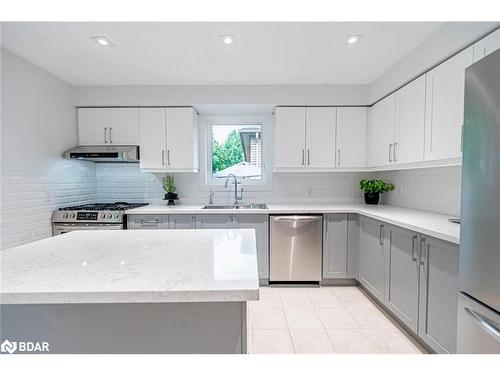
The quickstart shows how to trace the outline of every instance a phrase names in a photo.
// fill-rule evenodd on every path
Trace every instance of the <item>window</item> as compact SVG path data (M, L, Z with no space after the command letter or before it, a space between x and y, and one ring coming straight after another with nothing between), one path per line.
M211 176L212 180L225 179L230 173L241 179L262 180L262 126L259 124L224 125L212 124L211 129Z

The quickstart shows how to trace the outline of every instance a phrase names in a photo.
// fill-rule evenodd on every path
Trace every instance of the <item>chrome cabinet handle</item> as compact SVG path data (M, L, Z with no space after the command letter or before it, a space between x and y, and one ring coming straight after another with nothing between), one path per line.
M397 160L396 153L396 149L397 143L396 141L393 145L393 161L396 162Z
M169 167L170 165L170 151L168 148L167 153L167 163Z
M490 336L500 343L500 329L496 327L494 323L490 320L481 314L477 313L477 312L472 310L467 307L464 307L464 310L475 319L476 323Z
M307 149L307 164L310 165L310 151L311 150Z
M413 235L412 238L412 261L417 262L416 251L415 241L417 240L417 235Z
M389 162L392 162L393 161L391 156L392 152L392 150L393 144L391 144L393 143L389 144Z
M379 232L379 245L383 246L383 231L384 225L380 225Z
M107 127L105 127L104 130L104 143L106 144L108 143L107 138Z
M420 264L421 266L425 266L425 259L424 254L425 250L424 246L425 242L425 238L421 238L420 245Z
M341 166L340 165L341 151L342 150L338 149L338 158L337 165Z
M109 143L113 143L112 140L112 127L110 127L109 130Z
M464 126L462 123L461 128L461 139L460 148L460 152L463 152L463 148L464 132Z
M165 150L162 150L162 165L165 166Z
M305 163L305 151L306 150L302 149L302 164L304 167Z

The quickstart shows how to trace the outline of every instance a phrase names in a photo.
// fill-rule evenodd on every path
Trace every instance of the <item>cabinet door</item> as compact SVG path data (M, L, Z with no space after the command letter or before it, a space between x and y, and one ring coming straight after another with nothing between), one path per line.
M114 145L139 145L139 129L138 108L108 108L109 134L108 141Z
M417 233L401 228L385 224L385 237L384 241L386 249L386 266L385 305L403 322L416 333L418 325L419 275L419 264L417 255L418 251L418 241L419 237Z
M197 146L197 123L196 114L192 108L167 108L166 112L167 124L167 167L171 170L193 170L197 169Z
M439 353L456 353L457 323L458 285L458 269L459 263L458 246L431 237L421 236L420 276L419 321L418 334L429 346Z
M395 139L393 150L393 159L394 163L403 163L420 162L424 160L424 150L425 108L425 76L421 76L396 92L396 116Z
M473 47L470 47L446 61L426 74L426 111L425 134L425 160L433 160L453 158L457 158L461 156L461 141L463 121L464 103L464 95L465 69L472 64L473 54Z
M203 215L196 215L196 229L230 229L232 224L232 215L224 214L207 214Z
M336 161L336 166L340 168L352 168L365 167L366 163L366 131L367 111L367 107L337 107L336 140L336 146L337 150Z
M305 113L306 111L304 107L277 107L275 113L275 124L274 145L275 147L274 162L274 168L302 168L305 164Z
M381 301L384 301L385 289L385 276L383 239L384 225L378 221L364 217L360 217L359 222L359 244L358 263L359 281L377 298Z
M312 107L306 109L306 148L305 163L308 168L335 168L335 134L336 108L332 107Z
M389 165L392 161L392 150L394 139L395 115L395 95L394 93L376 104L369 109L369 118L367 126L367 158L368 166L372 167Z
M500 29L498 29L473 45L473 61L476 62L490 54L500 48Z
M324 216L324 222L323 259L323 278L347 278L347 252L348 218L347 214L328 214Z
M244 214L239 215L234 215L234 223L233 227L238 228L251 228L255 229L256 236L257 256L259 279L269 279L269 265L268 226L268 215Z
M169 215L162 215L164 214L157 215L153 215L147 214L141 215L136 214L132 215L127 215L127 230L134 230L138 229L141 230L164 229L169 229Z
M166 121L165 108L139 108L139 134L140 156L140 168L151 169L162 169L166 168Z
M106 145L108 142L108 132L109 128L108 123L108 115L107 108L78 108L78 123L79 145Z
M173 215L169 215L169 229L195 229L196 227L196 220L194 215L180 214L177 214Z

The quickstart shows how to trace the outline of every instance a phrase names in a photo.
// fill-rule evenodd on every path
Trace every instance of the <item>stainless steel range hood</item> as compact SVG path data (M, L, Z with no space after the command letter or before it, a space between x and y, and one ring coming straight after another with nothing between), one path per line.
M133 163L139 162L139 146L79 146L64 152L64 157L68 159L77 159L98 162L110 162Z

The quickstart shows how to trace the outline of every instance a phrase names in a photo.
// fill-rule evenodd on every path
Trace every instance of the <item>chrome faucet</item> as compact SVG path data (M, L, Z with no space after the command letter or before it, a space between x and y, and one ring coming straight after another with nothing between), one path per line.
M234 180L235 189L234 192L234 204L235 206L238 205L238 201L244 199L242 198L243 192L243 188L241 188L240 196L238 196L238 184L237 177L233 174L231 173L227 175L225 182L225 187L227 190L229 180L231 176Z
M210 189L209 198L209 200L208 204L213 204L214 202L214 198L215 194L213 190L214 189Z

